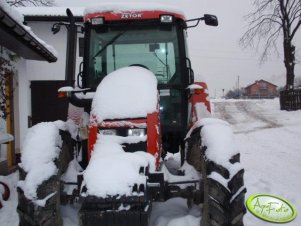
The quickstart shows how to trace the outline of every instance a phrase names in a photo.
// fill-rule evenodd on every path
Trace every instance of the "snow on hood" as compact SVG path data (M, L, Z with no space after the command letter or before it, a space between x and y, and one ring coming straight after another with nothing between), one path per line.
M132 190L134 184L138 185L142 184L146 185L146 176L139 173L140 167L149 167L150 171L155 171L155 157L146 152L138 151L133 153L125 152L122 147L122 145L110 136L98 135L97 143L96 143L88 166L84 172L84 183L87 189L86 195L92 195L100 197L129 195L133 195Z
M158 97L157 88L157 79L151 71L138 66L130 66L132 67L121 68L111 73L104 78L98 87L92 102L92 117L95 117L98 122L108 119L116 119L133 118L146 117L148 113L152 113L156 111Z
M61 121L54 122L48 122L40 123L30 128L27 133L24 141L24 145L22 149L22 154L20 167L27 173L26 177L24 181L19 181L18 186L22 188L26 197L31 200L37 200L37 189L40 184L44 181L48 179L53 175L57 173L57 168L54 162L55 159L58 158L60 152L62 144L62 140L59 134L59 129L64 129L65 124Z
M95 6L87 7L84 12L84 15L95 13L113 12L116 13L127 11L135 12L136 11L167 11L172 13L184 15L184 13L178 8L168 5L158 3L140 2L141 3L135 2L129 2L125 3L117 2L111 3L113 2L108 2L110 3L105 3L99 4Z

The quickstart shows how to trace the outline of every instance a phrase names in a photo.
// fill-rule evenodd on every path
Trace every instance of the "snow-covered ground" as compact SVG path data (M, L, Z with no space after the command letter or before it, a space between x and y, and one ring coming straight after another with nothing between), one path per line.
M301 173L301 111L288 112L286 111L280 111L279 99L271 100L213 100L214 116L228 121L232 126L235 135L236 147L241 151L241 163L245 169L245 173L244 177L247 190L246 199L252 195L260 193L265 194L271 194L282 197L289 201L296 207L297 215L295 220L285 225L290 226L301 226L301 181L300 177ZM244 218L245 226L254 226L265 225L274 226L279 224L268 223L258 219L248 212Z
M245 198L258 193L266 193L276 195L284 198L291 202L296 208L297 212L297 216L295 220L285 225L288 226L301 226L301 182L300 178L301 172L301 111L289 112L279 110L279 99L272 100L213 100L213 106L214 116L225 120L229 122L233 129L237 149L241 151L241 161L245 169L245 185L248 191ZM177 198L164 203L155 203L153 209L151 221L151 226L197 226L200 219L199 212L197 208L188 209L185 199ZM15 190L18 177L17 172L7 177L0 176L0 180L6 182L12 190L12 194L8 202L3 202L4 206L0 211L0 226L18 226L18 217L16 212L17 198ZM77 212L79 207L66 206L62 208L64 219L64 226L73 226L77 225ZM264 225L276 226L276 224L265 222L256 218L248 212L244 219L245 226L255 226Z

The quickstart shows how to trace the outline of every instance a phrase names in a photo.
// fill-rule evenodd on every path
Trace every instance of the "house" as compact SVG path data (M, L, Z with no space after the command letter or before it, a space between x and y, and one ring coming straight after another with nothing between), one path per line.
M48 63L57 61L57 58L54 49L36 36L30 29L29 27L23 25L23 16L5 2L1 0L0 5L0 61L1 95L1 101L0 134L0 174L6 174L12 169L15 164L15 147L19 145L20 136L19 123L25 118L22 118L23 113L19 107L22 103L22 98L26 93L23 92L26 87L26 78L22 74L26 68L22 67L29 60L34 60L37 62L47 61ZM16 62L12 63L10 58L19 58Z
M17 73L14 77L14 99L15 113L14 122L15 140L14 144L16 153L20 153L27 130L34 124L33 119L33 114L36 113L42 114L46 112L47 114L56 116L57 108L65 107L67 101L63 101L58 104L57 99L57 89L64 85L66 58L67 32L65 27L61 26L60 32L54 35L51 30L54 23L69 21L66 14L66 7L19 7L14 9L24 18L24 22L34 33L38 37L51 46L56 50L56 62L50 64L45 61L19 59L15 64ZM71 9L75 17L77 23L81 23L84 8L76 7ZM76 68L76 75L78 72L79 64L82 60L78 56ZM54 121L51 119L43 120L41 121Z
M271 83L261 79L261 80L256 81L252 84L246 87L245 88L245 96L249 98L273 98L277 96L278 96L277 86Z

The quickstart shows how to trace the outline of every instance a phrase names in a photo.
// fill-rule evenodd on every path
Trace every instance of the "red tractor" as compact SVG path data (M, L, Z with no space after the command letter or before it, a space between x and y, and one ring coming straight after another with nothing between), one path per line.
M200 206L201 218L200 226L242 226L245 212L244 197L246 190L243 185L243 169L240 164L240 155L232 148L231 131L227 123L217 119L210 118L210 106L207 87L204 82L195 82L186 44L186 29L197 26L201 20L211 26L217 26L218 22L215 16L206 14L201 18L186 20L183 14L178 11L155 6L128 6L106 5L87 9L84 18L84 52L83 63L77 78L77 88L64 88L59 91L67 95L73 105L82 108L87 122L77 127L75 135L60 122L57 129L62 141L55 144L61 150L51 158L56 168L52 174L38 183L30 174L31 167L26 166L31 152L24 150L20 167L19 200L18 210L21 226L34 225L62 225L60 210L60 204L78 202L81 206L79 213L79 224L83 226L115 226L127 225L148 226L153 202L164 201L174 197L183 197L187 199L189 206L195 204ZM61 25L67 26L69 33L69 60L66 79L71 86L74 82L74 45L73 41L79 26L75 23L71 11L66 10L71 23L56 23L53 28L56 33ZM62 178L73 156L83 169L72 182ZM166 164L165 157L170 153L181 153L181 162L178 169ZM34 195L26 190L30 177L37 186ZM36 134L43 130L44 124L34 126ZM73 186L72 192L66 192L66 186Z

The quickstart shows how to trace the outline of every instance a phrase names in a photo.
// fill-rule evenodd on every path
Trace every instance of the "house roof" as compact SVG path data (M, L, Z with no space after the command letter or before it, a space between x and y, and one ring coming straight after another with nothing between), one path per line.
M262 80L258 80L251 84L245 87L245 89L247 89L252 86L258 83L259 82L264 82L269 84L275 87L277 87L277 85L275 85L265 80L261 79Z
M0 3L0 45L5 47L10 50L14 52L25 59L38 60L44 61L53 62L57 61L56 52L53 48L40 39L33 33L29 27L23 25L23 16L19 14L16 10L9 6L3 0Z

